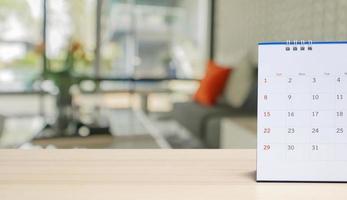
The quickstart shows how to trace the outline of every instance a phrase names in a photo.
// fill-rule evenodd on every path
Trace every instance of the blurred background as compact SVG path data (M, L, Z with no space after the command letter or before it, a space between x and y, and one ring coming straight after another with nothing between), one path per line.
M0 0L0 148L214 148L255 148L256 133L257 67L257 43L263 41L309 40L347 40L347 2L343 0L287 0L283 1L269 0L252 1L248 0ZM223 86L213 84L221 78L210 71L212 61L215 70L228 69ZM204 101L210 94L214 94L211 102Z

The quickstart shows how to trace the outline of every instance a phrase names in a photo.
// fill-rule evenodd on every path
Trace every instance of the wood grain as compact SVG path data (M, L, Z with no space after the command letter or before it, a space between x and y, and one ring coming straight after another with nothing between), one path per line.
M297 199L331 199L347 199L347 184L304 183L255 183L255 150L31 150L27 151L21 150L0 150L0 199L111 199L200 199Z

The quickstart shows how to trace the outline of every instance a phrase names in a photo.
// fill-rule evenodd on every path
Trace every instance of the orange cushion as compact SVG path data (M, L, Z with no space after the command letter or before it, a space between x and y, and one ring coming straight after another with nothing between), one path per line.
M210 106L214 105L217 101L218 97L223 93L224 88L229 76L231 69L224 66L221 66L212 61L209 61L208 64L206 72L205 77L201 80L200 85L194 97L195 101L203 105Z

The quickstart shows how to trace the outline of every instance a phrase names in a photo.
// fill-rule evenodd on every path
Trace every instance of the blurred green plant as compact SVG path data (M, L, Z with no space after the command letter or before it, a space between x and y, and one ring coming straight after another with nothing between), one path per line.
M58 93L56 97L57 119L55 125L56 130L57 134L65 134L68 130L69 125L73 124L72 120L71 112L66 112L72 109L72 95L70 91L71 86L80 82L84 78L75 75L75 66L79 63L88 66L91 62L86 54L82 44L76 41L72 41L67 49L66 56L62 69L57 70L53 70L49 67L44 71L43 75L44 79L53 81L55 85L58 89ZM36 49L38 54L42 55L44 49L44 45L40 44ZM50 61L47 62L50 63Z

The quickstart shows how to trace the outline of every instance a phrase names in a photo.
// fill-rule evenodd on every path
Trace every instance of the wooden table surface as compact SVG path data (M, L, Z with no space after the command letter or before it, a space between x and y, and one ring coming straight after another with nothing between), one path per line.
M256 183L255 178L255 150L26 150L0 150L0 200L15 199L25 200L30 199L98 199L129 199L150 200L185 199L189 200L216 199L238 200L247 199L281 200L286 199L312 199L316 200L323 199L347 199L347 184L327 183Z

